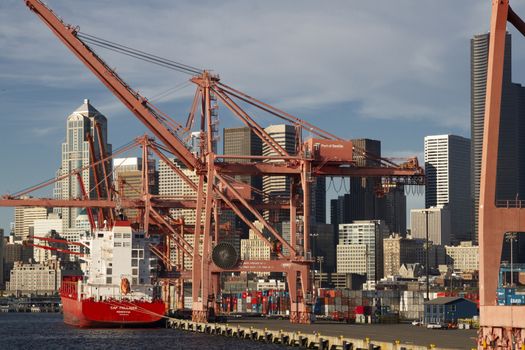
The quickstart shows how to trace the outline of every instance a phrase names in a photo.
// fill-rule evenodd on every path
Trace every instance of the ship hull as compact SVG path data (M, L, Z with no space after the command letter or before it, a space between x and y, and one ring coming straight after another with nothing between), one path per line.
M96 301L92 299L78 300L62 296L62 301L64 322L69 325L84 328L128 327L150 327L158 325L163 318L165 313L165 304L161 301L150 302L135 300L114 300Z

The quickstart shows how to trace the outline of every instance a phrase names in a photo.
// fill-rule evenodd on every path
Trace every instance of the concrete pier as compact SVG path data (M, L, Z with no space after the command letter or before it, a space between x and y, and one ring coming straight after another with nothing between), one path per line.
M439 347L433 344L423 345L416 345L412 343L404 343L398 340L388 341L383 341L371 339L366 337L360 338L351 338L344 336L337 336L328 334L324 334L320 331L307 333L299 330L279 329L251 325L210 323L199 323L188 320L171 319L167 321L167 327L187 331L218 335L233 337L255 341L270 343L281 344L288 346L296 346L307 349L334 350L339 349L358 350L362 349L401 350L446 349L465 349L464 344L451 347ZM446 331L437 332L439 333L434 333L436 338L446 336ZM413 331L419 331L415 326ZM474 348L474 342L471 347L466 348Z

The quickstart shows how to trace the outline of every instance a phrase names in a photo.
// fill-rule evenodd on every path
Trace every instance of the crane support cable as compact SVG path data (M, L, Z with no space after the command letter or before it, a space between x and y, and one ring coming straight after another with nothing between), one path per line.
M78 32L77 37L94 45L101 47L143 60L177 70L184 73L192 75L198 75L203 73L203 70L192 66L149 53L123 45L98 37L85 33Z
M138 146L137 140L134 140L117 149L110 155L106 157L95 162L80 168L75 169L71 172L67 174L62 175L58 177L51 178L33 186L25 188L9 196L14 198L22 196L48 186L54 183L74 175L88 169L112 158L118 155L128 151L133 148Z
M256 107L282 119L302 126L306 130L310 131L315 134L326 139L343 140L343 139L299 118L285 112L275 107L256 99L242 92L222 83L218 83L218 85L223 92L235 97Z

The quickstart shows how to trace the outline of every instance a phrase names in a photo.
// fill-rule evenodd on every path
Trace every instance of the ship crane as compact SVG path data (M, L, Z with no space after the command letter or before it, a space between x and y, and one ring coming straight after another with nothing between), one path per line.
M385 177L402 185L423 185L424 173L416 162L408 162L402 166L378 157L375 166L361 167L354 163L354 146L351 141L345 140L223 83L219 77L210 72L168 60L82 33L76 27L66 24L39 0L25 0L26 4L72 52L148 129L162 143L162 149L172 154L190 170L194 170L198 177L198 181L193 181L181 172L177 173L196 193L194 202L196 222L192 229L193 237L192 259L193 267L191 274L193 306L193 320L202 322L208 319L220 289L219 276L221 272L284 272L286 276L291 299L290 320L297 323L309 323L311 319L311 303L314 297L309 271L312 260L310 244L310 184L317 176L368 177ZM107 48L191 75L190 82L197 86L185 127L175 122L132 88L93 51L89 45ZM270 248L277 244L286 249L276 251L277 258L269 261L245 260L234 259L233 263L225 265L211 257L219 245L219 210L224 207L232 211ZM286 240L265 217L249 195L229 180L235 175L286 176L291 183L287 206L290 214L290 241ZM256 135L273 153L269 156L250 156L239 162L244 156L229 157L215 153L214 144L216 128L216 102L224 106ZM297 131L296 151L292 154L284 149L241 105L248 105L293 125ZM165 234L173 233L177 235L180 231L169 229L169 223L163 223L162 216L154 216L153 197L146 195L143 199L145 227L153 216L161 225ZM198 129L199 150L195 153L186 146L183 135L188 133L194 124ZM270 240L252 222L246 211L254 216L270 234ZM306 130L316 138L302 140L302 130ZM111 207L112 198L107 198L105 207ZM11 203L26 203L19 198ZM162 206L163 200L157 198L157 205ZM299 232L302 239L296 239ZM181 242L179 249L186 245Z

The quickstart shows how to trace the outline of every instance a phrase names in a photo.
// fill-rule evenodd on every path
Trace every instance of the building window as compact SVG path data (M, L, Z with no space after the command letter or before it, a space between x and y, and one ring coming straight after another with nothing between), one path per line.
M450 307L450 311L455 312L456 310L456 305L451 305Z
M106 277L106 284L112 284L112 277Z

